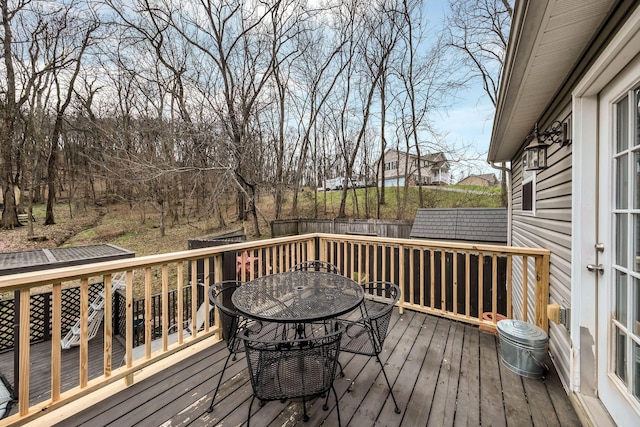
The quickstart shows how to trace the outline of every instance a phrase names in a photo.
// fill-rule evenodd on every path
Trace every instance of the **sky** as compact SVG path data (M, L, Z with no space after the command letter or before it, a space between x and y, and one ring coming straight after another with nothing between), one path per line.
M490 100L483 90L480 81L476 81L468 87L461 91L448 109L440 111L436 119L436 127L443 133L447 135L445 139L446 143L458 146L472 146L482 160L475 163L477 170L473 170L472 173L498 173L486 161L486 156L489 146L493 122L494 108ZM439 26L448 12L449 7L448 0L425 0L424 12L433 26ZM464 169L469 170L468 166Z

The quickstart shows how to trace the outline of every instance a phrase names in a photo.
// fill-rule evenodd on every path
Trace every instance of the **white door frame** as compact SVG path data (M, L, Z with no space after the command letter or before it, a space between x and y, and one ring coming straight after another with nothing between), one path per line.
M599 257L595 247L598 231L598 204L609 200L598 200L598 165L598 150L602 133L607 131L600 128L600 93L631 61L638 53L640 42L640 9L636 9L613 39L600 55L574 90L572 108L573 119L572 176L573 184L572 225L572 293L571 334L572 350L570 388L583 396L603 399L600 393L602 386L592 372L606 361L608 337L598 327L606 313L598 311L598 299L603 289L607 275L599 277L597 273L587 271L585 266L603 261L610 247ZM635 422L638 417L629 416L625 409L619 406L606 395L603 402L616 423L623 425ZM608 305L608 300L599 302Z

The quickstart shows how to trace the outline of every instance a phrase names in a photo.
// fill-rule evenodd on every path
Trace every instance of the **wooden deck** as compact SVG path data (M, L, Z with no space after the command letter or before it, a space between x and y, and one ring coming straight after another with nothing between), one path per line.
M374 359L346 354L339 356L345 371L345 378L337 378L335 382L343 425L362 426L408 426L425 425L440 426L479 425L492 426L513 425L578 426L580 423L553 367L544 380L523 378L503 367L499 360L498 338L471 326L445 319L408 311L401 315L395 309L382 357L402 413L395 414L384 380ZM159 374L138 382L112 397L73 415L58 425L170 426L209 425L235 426L245 424L252 393L243 356L228 367L213 414L206 413L221 368L228 353L222 342L173 365ZM310 419L306 424L301 421L302 410L301 401L270 402L261 408L254 402L251 426L316 425L338 425L333 393L329 400L330 410L322 411L323 400L307 402Z

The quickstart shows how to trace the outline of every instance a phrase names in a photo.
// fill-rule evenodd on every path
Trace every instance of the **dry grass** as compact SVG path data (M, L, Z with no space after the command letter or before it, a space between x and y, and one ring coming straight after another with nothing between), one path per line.
M43 226L45 205L34 206L34 214L37 220L33 225L33 236L39 237L43 241L31 240L28 227L21 227L11 230L0 230L0 252L6 252L67 246L102 244L112 244L133 251L139 256L177 251L187 249L188 239L243 228L251 240L257 238L252 222L240 222L235 219L235 209L232 201L222 201L226 225L222 228L213 217L183 218L174 223L168 222L165 228L165 235L161 237L159 213L150 209L143 210L140 205L117 204L104 207L70 209L67 204L56 204L54 211L57 225ZM316 215L321 218L334 218L339 210L341 191L315 192L305 188L299 195L297 217L308 218ZM494 189L485 195L428 190L425 197L428 207L475 207L499 206L499 195ZM407 206L398 210L395 189L389 188L387 192L387 204L382 207L382 217L390 219L412 219L417 209L417 192L415 188L409 189ZM275 216L272 192L264 191L257 200L261 238L269 237L269 223ZM346 205L348 217L363 217L365 213L365 189L359 189L357 207L351 191ZM283 217L291 217L292 199L290 193L285 199ZM369 207L375 206L375 191L368 189Z
M8 252L68 246L79 246L101 244L111 244L134 252L139 256L188 250L188 239L217 234L242 227L250 240L258 238L251 222L234 221L235 213L233 202L223 202L226 226L221 228L216 219L207 216L184 218L174 223L168 222L163 237L160 230L160 219L157 211L150 209L143 210L140 205L119 204L102 207L72 209L66 204L57 204L54 209L57 224L44 227L45 205L34 206L35 221L32 234L27 226L19 227L12 230L0 230L0 252ZM317 215L322 218L334 218L339 210L341 192L336 191L316 193L306 189L299 196L298 217L309 218ZM442 207L465 206L492 206L499 199L499 195L478 196L438 191L429 193L429 201ZM273 194L266 192L258 198L259 222L261 237L269 237L270 230L269 221L275 217ZM351 193L346 206L348 215L362 217L365 212L364 203L365 193L362 188L358 193L358 208ZM394 190L388 189L388 201L381 211L384 218L394 218L398 215L397 198ZM413 218L417 209L417 192L409 193L410 200L407 207L401 210L404 220ZM136 272L134 280L134 295L143 296L143 272ZM291 217L292 198L288 194L283 212L283 217ZM160 271L153 271L153 292L159 292L160 280ZM368 193L370 206L375 206L375 192L369 189ZM176 272L170 270L172 284ZM317 209L313 208L317 195Z

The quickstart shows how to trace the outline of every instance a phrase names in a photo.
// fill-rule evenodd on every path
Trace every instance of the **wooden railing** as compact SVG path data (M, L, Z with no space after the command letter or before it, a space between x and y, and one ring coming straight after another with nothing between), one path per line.
M401 286L400 310L411 309L478 325L494 327L499 314L512 318L512 307L519 307L520 319L529 320L546 330L547 320L549 254L547 250L416 240L321 234L307 235L249 242L44 271L6 276L0 279L0 292L20 291L19 397L17 414L0 421L0 425L26 422L80 397L120 380L129 386L134 380L134 373L186 347L211 337L219 332L217 312L213 323L206 321L202 330L193 329L190 336L184 337L185 325L189 322L196 323L197 301L191 297L191 319L184 319L184 286L191 286L195 296L199 279L210 285L233 277L245 281L264 275L286 271L296 264L305 260L320 259L331 262L340 268L344 275L362 283L373 280L389 280ZM89 379L88 360L88 327L89 285L93 280L104 281L105 302L104 317L112 319L112 275L126 271L126 329L124 366L114 369L111 322L104 322L104 365L102 375ZM30 368L29 323L29 296L33 288L51 286L53 303L51 351L51 391L49 400L31 405L29 401ZM67 391L61 390L61 325L62 289L65 285L79 282L81 303L80 322L79 380L77 386ZM137 284L146 301L145 313L151 313L151 295L160 287L162 295L161 349L152 352L152 318L146 315L144 322L144 357L133 361L133 332L134 271L136 278L143 277L142 283ZM177 343L169 344L168 295L170 288L178 291ZM518 272L515 278L523 297L518 301L513 301L514 271ZM493 313L490 322L482 318L484 312ZM204 298L205 313L209 312L209 300ZM204 275L197 274L199 260L203 268Z

